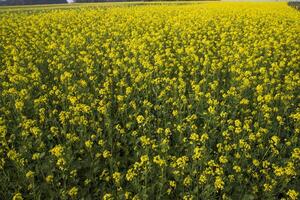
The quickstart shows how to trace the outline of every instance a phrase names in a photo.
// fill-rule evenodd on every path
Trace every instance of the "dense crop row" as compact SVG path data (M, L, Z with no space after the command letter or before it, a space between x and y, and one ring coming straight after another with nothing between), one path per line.
M1 12L0 19L0 199L195 199L297 199L300 183L300 90L300 38L300 13L282 3L243 3L239 4L221 3L209 3L189 5L169 5L101 8L93 7L71 9Z

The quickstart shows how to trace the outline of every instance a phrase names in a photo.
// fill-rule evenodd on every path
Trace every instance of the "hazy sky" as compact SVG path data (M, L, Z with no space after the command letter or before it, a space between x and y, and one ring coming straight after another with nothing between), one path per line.
M67 0L68 3L73 3L75 1L73 0Z

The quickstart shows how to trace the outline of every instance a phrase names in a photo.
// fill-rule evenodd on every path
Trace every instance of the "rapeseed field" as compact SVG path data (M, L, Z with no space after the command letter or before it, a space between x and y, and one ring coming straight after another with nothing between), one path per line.
M0 14L0 199L24 200L29 199L102 199L106 200L119 199L182 199L186 200L211 199L270 199L295 200L300 198L300 40L300 13L285 3L202 3L198 4L168 4L129 6L89 6L64 9L1 9Z

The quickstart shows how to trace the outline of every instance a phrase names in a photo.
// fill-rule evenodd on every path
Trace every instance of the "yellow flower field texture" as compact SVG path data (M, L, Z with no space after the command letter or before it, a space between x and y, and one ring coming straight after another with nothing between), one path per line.
M300 12L284 3L205 3L186 4L133 4L105 6L97 5L69 8L0 10L0 199L174 199L298 199L300 190L300 27Z

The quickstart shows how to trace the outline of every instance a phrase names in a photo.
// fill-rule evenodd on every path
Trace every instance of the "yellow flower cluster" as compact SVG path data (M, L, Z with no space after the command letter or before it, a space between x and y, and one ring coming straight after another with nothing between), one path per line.
M298 199L300 182L300 28L300 13L284 3L217 3L159 4L93 4L65 9L52 8L0 9L0 199L6 199L126 199Z

